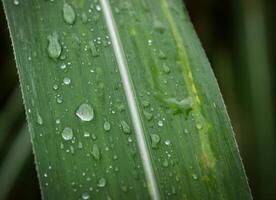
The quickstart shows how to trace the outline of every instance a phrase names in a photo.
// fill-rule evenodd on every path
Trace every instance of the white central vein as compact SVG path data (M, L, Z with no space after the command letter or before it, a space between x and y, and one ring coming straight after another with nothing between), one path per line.
M123 85L127 100L130 111L133 124L135 132L140 153L146 177L150 191L151 196L153 200L159 200L160 197L155 177L150 157L148 149L146 142L141 120L139 114L133 89L132 83L130 80L128 69L128 65L126 59L117 29L116 24L113 18L112 11L110 7L109 0L100 0L103 12L112 43L117 61Z

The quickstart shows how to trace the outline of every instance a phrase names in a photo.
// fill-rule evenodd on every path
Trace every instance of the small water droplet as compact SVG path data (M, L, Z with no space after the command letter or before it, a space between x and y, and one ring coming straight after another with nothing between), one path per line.
M198 124L200 123L196 124L196 128L199 130L201 130L203 128L202 124Z
M69 127L65 127L62 132L62 136L64 140L71 140L73 137L73 130Z
M86 103L84 103L80 105L76 112L76 115L83 121L89 121L93 120L94 116L94 111L92 107L88 104Z
M97 186L100 187L100 188L105 187L106 183L106 179L104 178L100 178L97 183Z
M84 137L90 137L90 133L88 132L84 132Z
M83 24L87 23L88 19L88 18L85 12L83 12L81 16L82 23L85 23Z
M79 140L78 147L80 149L84 148L83 147L82 141L81 143Z
M54 84L53 87L54 90L57 90L58 89L58 85L56 84Z
M165 143L165 145L169 146L171 144L170 140L167 140L163 143Z
M170 72L170 68L165 64L163 64L163 69L164 73L169 74Z
M153 26L154 30L155 30L160 33L164 33L165 29L165 28L162 22L160 21L155 17L154 19Z
M158 144L159 144L161 139L159 135L155 134L152 134L150 135L151 139L151 144L152 148L157 149L158 148Z
M101 6L100 5L96 5L96 9L97 11L101 11Z
M62 50L61 46L59 42L59 37L57 33L55 32L47 37L48 41L48 53L49 57L53 59L53 60L57 60L58 59L60 55Z
M163 121L161 120L158 121L158 126L161 127L163 126Z
M94 42L91 40L91 42L90 40L88 44L93 57L95 57L99 56L99 55L95 46Z
M104 126L103 126L105 131L110 131L111 127L110 123L107 121L104 122Z
M64 3L63 8L63 17L65 22L71 25L75 22L76 16L74 9L70 4L66 3Z
M100 160L101 156L100 151L97 145L95 143L92 148L92 154L95 160Z
M86 192L85 191L82 195L82 199L84 200L88 200L90 197L90 195Z
M164 160L162 166L163 164L163 167L167 168L169 165L169 163L167 159Z
M67 77L66 76L63 80L63 82L65 85L69 85L71 83L71 79Z
M37 113L37 123L41 125L43 124L43 120L39 113Z
M152 113L151 113L147 111L143 111L143 113L147 120L150 121L153 117Z
M13 0L13 4L17 6L20 4L19 0Z
M195 174L192 175L192 176L194 180L197 180L198 178L199 177Z
M131 133L131 130L128 124L128 123L123 120L122 122L121 120L121 127L124 133L129 134Z

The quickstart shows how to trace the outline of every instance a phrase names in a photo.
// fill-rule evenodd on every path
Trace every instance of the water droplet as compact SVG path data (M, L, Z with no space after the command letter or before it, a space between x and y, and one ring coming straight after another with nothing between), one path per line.
M163 69L164 73L169 74L170 72L170 68L165 64L163 64Z
M101 156L100 151L97 145L95 143L92 148L92 154L95 160L100 160Z
M200 123L196 124L196 128L199 130L201 130L203 128L202 124L198 124Z
M163 121L161 120L158 121L158 126L161 127L163 126Z
M122 185L124 186L121 186L121 190L124 192L127 192L128 191L128 187L126 185Z
M189 98L185 98L181 100L180 101L175 98L171 98L163 99L162 100L169 108L173 110L174 113L179 113L179 112L183 113L187 115L189 112L190 111L191 111L193 106L193 102L191 97L187 97Z
M97 11L101 11L101 6L100 5L96 5L96 9Z
M62 69L66 69L67 65L66 67L66 64L63 64L59 67Z
M170 140L167 140L163 143L165 143L165 145L169 146L171 144Z
M93 41L89 41L88 45L89 43L89 47L93 57L95 57L99 56L99 55L95 46L94 42Z
M64 140L71 140L73 137L73 130L69 127L65 127L62 132L62 136Z
M128 123L123 120L122 122L121 120L121 126L124 133L129 134L131 133L131 130L128 124Z
M54 33L50 35L47 37L48 41L48 53L49 57L53 59L53 60L57 60L58 59L60 55L62 50L61 46L59 42L59 38L57 33L55 31Z
M58 85L56 84L54 84L53 87L54 90L57 90L58 89Z
M195 174L193 174L192 177L195 181L196 180L198 179L198 176Z
M169 165L169 163L167 159L164 160L162 166L163 164L163 167L167 168Z
M39 113L37 113L37 123L41 125L43 124L43 120Z
M165 28L161 21L159 21L155 16L153 24L154 31L155 30L160 33L164 33L165 29Z
M148 107L150 104L150 102L146 100L143 100L142 103L143 107Z
M79 140L78 147L80 149L84 148L83 147L82 141L81 143Z
M71 79L67 77L66 76L63 80L63 82L65 85L69 85L71 83Z
M98 181L97 186L101 188L104 187L105 187L106 183L106 179L104 178L100 178Z
M76 16L74 9L70 4L66 3L64 3L63 8L63 17L65 22L71 25L75 22Z
M86 103L84 103L80 105L76 112L76 115L83 121L89 121L93 120L94 116L94 111L92 107L88 104Z
M152 134L150 135L151 139L151 144L152 148L157 149L158 148L158 144L159 144L161 139L159 135L155 134Z
M86 192L85 191L82 195L82 199L84 200L88 200L90 197L90 195Z
M163 60L167 59L167 57L165 53L161 50L160 49L158 56L159 58Z
M85 12L83 12L81 16L82 23L85 23L83 24L87 23L88 19L88 18Z
M104 130L106 131L110 131L111 127L110 123L107 121L105 121L104 124Z
M90 133L88 132L84 132L84 137L90 137Z
M19 0L14 0L13 3L14 5L18 6L20 4Z
M143 113L147 120L150 121L151 120L153 116L152 113L151 113L147 111L143 111Z

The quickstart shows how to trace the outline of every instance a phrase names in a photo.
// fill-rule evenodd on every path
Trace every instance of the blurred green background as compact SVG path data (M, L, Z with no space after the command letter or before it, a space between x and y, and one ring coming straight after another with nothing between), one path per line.
M275 12L276 0L184 0L191 17L192 21L205 49L219 83L236 135L237 140L254 199L276 199L276 182L275 113L275 81L274 77L276 62L276 41L275 37L276 33ZM13 54L4 13L1 5L0 12L0 140L0 199L40 199L39 188L28 134L25 125L25 118Z

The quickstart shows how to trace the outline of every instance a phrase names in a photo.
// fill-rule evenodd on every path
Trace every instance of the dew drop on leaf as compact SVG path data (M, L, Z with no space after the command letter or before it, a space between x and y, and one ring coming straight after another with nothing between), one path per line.
M37 113L37 123L41 125L43 124L43 120L39 113Z
M59 42L59 37L57 33L55 32L53 33L47 37L48 41L48 53L49 57L53 59L53 60L57 60L58 59L60 55L62 50L61 46Z
M71 79L67 77L66 76L63 80L63 82L65 85L69 85L71 83Z
M104 178L100 178L97 183L97 186L100 187L100 188L105 187L106 183L106 179Z
M131 130L128 124L128 123L123 120L122 122L121 120L121 127L124 133L129 134L131 133Z
M20 4L19 0L13 0L13 4L17 6Z
M76 16L74 9L70 4L66 3L64 3L63 8L63 17L65 22L71 25L75 22Z
M110 123L107 121L104 122L104 126L103 126L105 131L110 131L111 127Z
M89 121L93 120L94 116L94 111L92 107L88 104L86 103L84 103L80 105L76 112L76 115L83 121Z
M158 126L161 127L163 126L163 121L161 120L158 121Z
M163 164L163 167L167 168L169 165L169 163L167 159L164 160L162 166Z
M150 121L151 120L153 116L152 113L151 113L147 111L143 111L143 113L147 120Z
M100 151L97 145L95 143L92 148L92 156L93 156L95 160L100 160L101 156Z
M73 137L73 130L69 127L65 127L62 132L62 136L64 140L71 140Z
M157 149L158 148L158 144L159 144L161 139L159 135L155 134L152 134L150 135L151 139L151 144L152 148Z
M90 197L90 195L86 192L85 191L82 195L82 199L84 200L88 200Z

